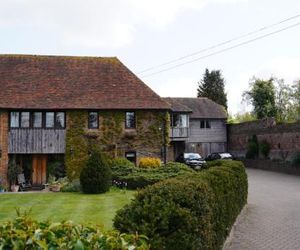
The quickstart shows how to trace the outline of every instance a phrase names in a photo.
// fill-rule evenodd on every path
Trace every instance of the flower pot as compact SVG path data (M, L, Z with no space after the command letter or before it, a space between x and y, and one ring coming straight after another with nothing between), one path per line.
M60 192L60 188L61 188L59 184L54 184L56 185L50 185L49 187L50 191L56 192Z
M14 192L18 192L19 190L19 185L11 185L11 191Z

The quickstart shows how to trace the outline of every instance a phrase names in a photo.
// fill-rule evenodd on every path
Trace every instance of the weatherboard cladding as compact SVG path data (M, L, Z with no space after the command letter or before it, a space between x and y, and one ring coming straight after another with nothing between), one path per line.
M169 105L165 102L134 74L115 57L86 57L52 56L16 55L0 55L0 109L154 109L169 109Z

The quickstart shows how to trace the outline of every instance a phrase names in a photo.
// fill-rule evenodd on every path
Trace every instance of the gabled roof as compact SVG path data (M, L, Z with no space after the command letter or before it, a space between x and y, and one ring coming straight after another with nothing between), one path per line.
M190 118L200 118L221 119L226 119L227 115L224 107L209 99L204 97L198 98L174 98L169 97L163 99L168 102L171 106L171 110L174 112L187 112L192 111L191 115L190 113Z
M0 55L0 109L8 108L13 109L123 109L169 109L169 105L165 102L153 91L125 66L115 57L81 57L59 56L12 55Z
M164 98L163 98L166 102L170 104L172 112L188 113L192 113L192 109L191 109L183 104L181 103L180 99L183 99L181 98L176 98L166 97Z

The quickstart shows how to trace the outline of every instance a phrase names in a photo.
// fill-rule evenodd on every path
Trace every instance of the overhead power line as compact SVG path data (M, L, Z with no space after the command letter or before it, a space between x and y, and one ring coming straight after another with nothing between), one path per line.
M173 66L169 67L159 71L142 76L140 77L147 77L161 73L167 71L171 70L175 68L180 67L184 65L192 63L196 61L210 57L214 55L216 55L235 48L240 47L242 46L253 42L270 36L281 32L292 28L300 25L300 22L299 22L292 25L287 26L278 30L268 33L246 41L244 42L239 43L230 47L225 48L212 53L206 55L201 57L196 58L192 60L187 61L183 63L177 64Z
M284 23L300 17L300 14L293 16L282 20L273 24L262 27L258 29L239 36L233 38L217 44L211 46L200 50L172 60L166 62L152 67L147 68L137 73L139 74L154 70L155 69L163 67L176 62L181 61L185 59L196 55L205 52L216 48L233 42L252 35L256 34L274 27Z

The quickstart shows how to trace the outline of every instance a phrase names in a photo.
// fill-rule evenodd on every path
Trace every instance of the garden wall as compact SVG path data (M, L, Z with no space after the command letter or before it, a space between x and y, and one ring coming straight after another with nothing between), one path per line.
M300 121L295 123L287 124L276 124L275 119L271 118L259 120L258 121L246 122L238 124L232 124L228 125L228 151L232 153L238 157L245 157L248 138L252 137L253 135L257 136L259 142L264 140L268 142L270 146L269 158L272 159L286 160L290 160L295 153L300 151Z
M274 161L266 159L244 159L242 160L246 168L254 168L271 171L286 173L286 174L299 175L300 177L300 165L294 165L294 166L286 162L282 161Z

